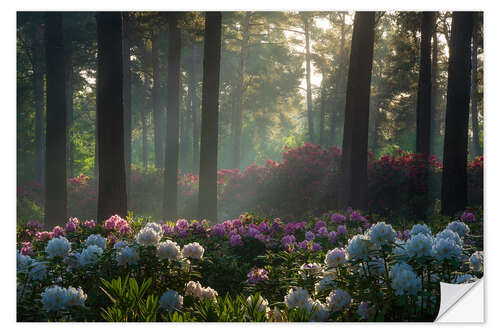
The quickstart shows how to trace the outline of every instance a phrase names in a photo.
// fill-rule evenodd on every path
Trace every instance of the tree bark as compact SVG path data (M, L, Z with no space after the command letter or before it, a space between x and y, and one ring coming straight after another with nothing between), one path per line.
M470 95L471 87L471 39L473 27L473 12L453 12L450 46L450 56L448 70L448 80L444 150L442 184L442 214L451 216L467 207L467 157L468 125Z
M416 153L426 156L424 160L428 161L427 157L430 153L431 147L431 98L432 94L431 61L431 44L433 29L435 21L435 12L422 12L421 17L421 33L419 77L418 88L416 120ZM417 188L412 184L415 195L416 193L415 212L417 218L422 219L426 217L426 212L428 204L428 169L427 162L423 177L423 188Z
M437 78L439 77L438 56L439 47L437 35L437 30L435 27L433 34L432 56L431 73L431 111L432 115L431 128L431 150L432 154L436 155L438 154L436 145L435 144L436 139L439 137L441 124L441 114L437 108L438 90L438 85Z
M325 130L325 125L326 103L326 83L327 79L326 78L326 74L323 74L322 82L321 84L320 105L320 120L319 137L320 145L322 146L326 145Z
M153 116L154 138L155 166L157 168L163 168L164 159L163 154L163 143L164 141L162 128L164 125L161 109L160 82L160 69L159 46L159 33L153 33L152 40L152 56L153 78L152 98L153 104Z
M129 197L130 185L130 179L131 175L130 172L132 157L132 143L131 132L132 130L131 125L132 121L131 100L131 80L130 57L129 13L125 11L122 15L123 37L122 35L123 57L123 102L124 124L124 140L125 162L127 197Z
M44 144L45 139L44 102L44 72L43 68L44 44L44 32L43 25L39 24L36 28L33 46L33 77L35 105L35 178L44 188L45 180L45 173Z
M244 86L247 54L250 35L250 23L252 12L246 12L242 24L242 37L237 81L237 91L236 108L233 109L232 130L232 135L233 141L232 145L233 149L232 164L232 168L241 168L241 144L243 108L243 102Z
M123 80L123 73L122 22L121 12L101 12L96 15L97 25L98 64L97 71L97 79L98 83L97 96L98 138L99 173L98 194L98 209L97 218L100 223L115 214L125 217L127 213L127 204L124 139Z
M221 42L222 33L221 20L222 14L219 12L206 12L206 18L204 48L203 73L202 108L202 120L200 162L198 213L200 220L205 218L215 223L217 222L217 171L218 149L219 86L220 72Z
M66 101L65 68L64 64L65 60L63 37L63 24L62 13L50 12L45 15L46 33L46 71L47 87L47 120L45 168L45 177L46 181L45 196L45 227L48 229L66 222L67 214L67 167L66 144L67 140L66 133Z
M428 155L430 151L430 145L431 105L431 94L432 90L431 69L431 44L432 34L435 18L434 12L423 12L421 20L421 34L420 57L420 63L418 89L417 106L416 152L422 154Z
M479 27L479 15L476 13L474 13L474 22L472 48L471 68L472 72L471 83L471 106L472 137L472 154L474 157L482 155L481 154L479 135L478 112L478 105L477 107L478 97L478 49Z
M179 157L179 101L180 79L181 38L180 30L177 26L180 14L176 12L171 12L168 18L168 40L169 44L168 49L168 71L167 86L168 90L167 105L167 139L165 157L166 174L164 180L164 196L163 200L164 218L167 220L172 220L177 218L177 201L178 197L177 184L177 176Z
M336 133L335 129L337 118L337 114L338 110L342 109L345 105L345 64L347 56L345 50L345 14L342 14L341 33L340 54L339 66L336 72L335 99L331 110L330 125L330 143L333 147L336 143L335 137Z
M306 60L306 85L307 105L307 109L308 129L309 139L311 143L314 143L314 124L312 110L312 100L311 77L311 71L310 48L310 26L309 17L303 17L304 29L305 36Z
M72 41L68 38L66 38L65 47L65 67L66 65L65 74L66 98L67 122L67 139L68 169L69 177L74 177L74 146L72 138L73 112L73 102L72 81L73 71L72 52L73 54L72 45Z
M197 48L195 42L192 42L191 45L190 66L189 87L190 105L192 124L193 143L192 148L192 172L197 175L199 168L199 108L197 92L197 82L198 84L196 65L197 52Z
M147 119L147 112L145 104L146 100L145 92L146 88L141 79L139 85L140 100L142 101L141 106L141 111L140 116L141 114L142 136L142 163L143 169L148 169L148 151L147 134L148 130Z
M339 198L340 207L351 207L361 209L365 209L367 205L367 155L369 120L370 90L371 74L373 57L375 12L356 12L355 16L347 83L346 106L343 139L341 170L342 174Z

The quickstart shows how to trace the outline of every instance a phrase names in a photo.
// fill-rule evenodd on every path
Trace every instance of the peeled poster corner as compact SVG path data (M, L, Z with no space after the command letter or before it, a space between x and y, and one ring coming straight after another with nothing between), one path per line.
M483 278L477 281L472 283L456 284L440 283L441 291L440 309L435 321L439 323L484 323L484 283Z

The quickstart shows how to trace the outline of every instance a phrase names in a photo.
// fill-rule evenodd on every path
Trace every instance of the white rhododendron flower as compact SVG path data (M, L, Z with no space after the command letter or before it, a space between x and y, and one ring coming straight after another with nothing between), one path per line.
M330 310L334 312L340 311L345 308L349 307L351 300L350 294L346 291L341 289L336 289L329 294L326 300L327 301L327 305Z
M77 289L73 287L65 288L55 285L47 288L42 292L41 297L42 304L44 309L48 311L53 311L65 309L70 306L84 306L85 301L87 298L87 296L80 287Z
M345 262L346 258L346 255L344 250L342 249L336 248L332 250L330 250L326 253L325 260L325 264L329 267L336 267L340 265Z
M78 263L80 266L84 266L95 263L102 254L104 250L100 247L96 245L91 245L84 249L78 256Z
M181 255L180 248L177 243L169 240L159 243L157 249L157 256L161 259L168 259L170 260L179 259Z
M66 238L61 236L61 237L51 239L48 243L45 249L45 250L50 258L58 257L62 257L66 256L69 252L71 248L71 244Z
M322 266L318 263L306 263L302 265L301 266L300 268L302 272L303 272L307 275L311 275L311 276L319 274L322 270Z
M150 246L155 246L159 243L162 236L162 234L151 227L144 227L146 228L142 228L136 236L136 240L138 244L145 247Z
M204 253L204 249L199 243L195 242L194 243L190 243L185 245L182 249L182 256L188 258L198 259L202 259Z
M183 297L173 290L167 290L167 291L163 293L159 300L160 308L166 309L169 313L173 311L177 308L181 307L183 303Z
M457 245L462 246L463 242L458 233L450 229L444 229L435 236L436 241L439 239L446 239L454 241Z
M105 238L98 234L91 234L86 240L85 245L86 243L86 246L94 245L99 247L105 250L107 242L106 238Z
M432 235L431 229L425 224L415 224L410 231L410 235L413 236L415 236L419 234L424 234L430 236Z
M463 237L470 233L470 230L468 226L464 223L460 221L453 221L447 225L446 229L451 230L455 232L461 237Z
M367 259L368 255L370 243L368 238L366 235L362 235L358 234L351 238L348 243L347 248L346 248L349 259Z
M405 293L412 295L416 295L418 291L421 286L421 280L416 274L411 266L405 263L396 263L392 268L389 275L391 280L391 286L395 291L395 295L401 295Z
M216 301L216 296L218 296L218 292L213 289L209 287L202 287L202 286L199 282L189 281L186 286L185 296L191 296L203 299L211 299L215 301Z
M248 305L250 306L255 302L257 310L260 312L266 312L270 311L270 308L268 307L269 303L267 300L260 295L259 296L258 300L256 300L256 295L251 295L246 300Z
M396 237L396 233L391 225L384 222L379 222L369 228L367 235L369 240L379 249L382 245L388 244L394 241Z
M436 238L433 247L433 256L439 261L446 259L458 258L462 253L462 249L461 245L457 244L454 240L446 238Z
M318 322L322 322L327 321L328 318L330 313L329 309L327 305L322 303L318 300L315 300L310 303L311 305L312 316L311 317L311 321Z
M284 301L288 309L291 309L296 307L300 309L302 309L307 308L308 304L312 301L310 295L308 291L300 287L298 287L294 290L289 288L288 294L284 296Z
M470 256L469 261L470 266L473 271L478 272L483 272L483 251L476 251Z
M123 248L129 245L128 244L128 243L129 242L121 240L123 241L119 241L114 244L113 248L116 250L122 249Z
M163 235L163 229L162 225L157 223L152 222L148 222L143 228L143 229L147 228L151 228L156 232L162 235Z
M432 251L433 241L432 237L424 233L419 233L409 239L406 244L406 252L409 257L413 257L432 256Z
M46 276L47 268L45 264L30 257L17 253L17 272L27 274L28 281L31 280L39 281L43 280Z
M121 248L116 254L116 259L117 263L121 266L132 265L138 262L139 260L139 254L135 248L126 246L126 247Z

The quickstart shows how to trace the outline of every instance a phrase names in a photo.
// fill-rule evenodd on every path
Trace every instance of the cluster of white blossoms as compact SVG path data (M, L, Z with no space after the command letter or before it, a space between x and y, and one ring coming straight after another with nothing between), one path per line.
M458 233L450 229L445 229L437 233L435 237L436 241L439 239L447 239L455 242L457 245L462 246L463 242L461 238Z
M216 302L216 298L218 295L217 291L209 287L203 287L199 282L189 281L186 286L186 290L185 295L187 296L191 296L196 297L202 299L210 299Z
M449 223L446 228L447 229L451 230L457 233L460 237L463 237L471 232L468 226L464 223L460 221L454 221L450 223Z
M446 259L450 259L459 257L462 253L462 247L453 240L448 238L436 238L433 245L433 255L436 260L441 261Z
M46 252L50 258L61 257L62 257L66 256L69 252L71 248L71 244L66 238L61 236L61 237L51 239L48 243L45 249Z
M405 263L396 263L391 269L389 274L391 281L391 286L395 291L395 295L401 295L407 293L411 295L415 295L421 286L421 280L414 271L412 267Z
M78 264L81 266L84 266L95 263L102 254L104 250L100 247L96 245L89 245L88 247L83 250L82 251L77 257Z
M157 229L159 228L152 226L157 224L155 223L149 223L139 231L136 236L136 240L138 244L145 247L150 246L158 246L156 245L160 242L162 235L163 237L163 232L160 225L160 230Z
M346 261L346 257L344 249L336 248L332 250L330 250L326 253L325 262L326 265L331 268L333 267L337 267Z
M118 264L118 265L123 266L132 265L138 262L140 258L139 254L135 248L127 246L125 246L116 252L116 260Z
M255 304L255 308L260 312L266 312L266 313L270 311L270 308L268 307L269 303L268 300L259 295L259 298L257 299L256 295L252 295L247 297L247 303L250 307L254 304Z
M99 247L104 250L106 247L107 242L106 238L105 238L98 234L92 234L86 239L86 243L85 241L86 246L94 245Z
M367 233L368 238L377 248L381 248L381 246L387 244L392 243L395 239L397 234L391 225L384 222L379 222L372 226L371 226Z
M157 254L158 258L163 259L167 259L172 260L181 258L181 253L180 248L177 243L169 240L164 241L166 242L162 242L158 244L157 249Z
M73 287L65 288L55 285L47 288L42 292L41 297L42 304L44 309L48 311L54 311L66 309L67 307L74 306L84 306L87 296L80 287L77 289Z
M478 272L483 272L483 259L484 261L483 251L476 251L470 256L469 261L470 266L473 271Z
M195 242L187 244L182 248L182 256L186 258L201 259L202 259L204 253L204 249L198 242Z
M113 248L116 250L122 249L123 248L127 246L128 246L128 242L123 240L121 241L119 241L114 244Z
M327 304L323 304L320 300L315 300L310 303L310 309L308 309L309 314L312 311L311 321L318 322L322 322L327 320L330 314L330 312Z
M425 256L432 256L433 241L433 237L425 233L418 233L413 236L407 241L405 249L409 257L417 257L417 258Z
M162 235L163 235L163 230L162 225L154 222L148 222L143 228L143 229L147 228L151 228L156 232Z
M415 224L410 231L410 235L412 236L416 236L418 234L423 234L431 236L432 234L432 232L430 228L425 224Z
M300 287L298 287L294 290L289 288L288 294L284 296L284 301L288 309L297 308L302 309L306 308L306 309L311 305L307 303L312 303L312 300L310 295L308 291Z
M327 306L331 311L335 312L343 310L345 308L349 307L351 303L351 298L350 294L346 291L341 289L336 289L329 294L326 300L327 302Z
M46 277L47 269L45 264L30 257L25 255L23 255L17 252L17 271L23 273L27 274L27 279L30 280L41 281Z
M350 239L346 248L348 256L348 259L367 259L370 247L370 242L368 236L359 234Z
M302 265L301 264L300 270L301 268L301 274L304 279L307 276L314 276L319 274L322 270L322 266L318 263L306 263Z
M175 290L167 290L167 291L163 293L159 300L160 308L162 308L170 312L174 311L176 309L180 308L183 304L183 296L179 295Z

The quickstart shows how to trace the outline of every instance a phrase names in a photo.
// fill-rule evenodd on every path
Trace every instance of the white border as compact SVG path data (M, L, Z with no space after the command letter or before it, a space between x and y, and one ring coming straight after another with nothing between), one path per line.
M97 327L106 329L103 324L15 324L15 262L12 254L15 241L15 235L16 151L16 97L15 24L17 10L166 10L325 10L480 10L485 11L485 126L485 185L485 232L486 280L486 325L448 324L367 324L363 325L346 323L332 324L295 323L291 324L236 324L156 324L148 325L147 330L212 330L232 332L236 329L240 332L255 332L255 330L269 330L286 332L312 329L327 330L349 330L355 328L388 332L406 330L412 331L452 329L457 332L489 328L498 322L496 295L500 295L497 283L487 283L487 281L498 281L498 251L499 242L488 240L498 238L500 220L495 203L498 193L500 163L497 154L500 131L496 130L500 123L500 109L494 101L500 87L500 83L498 34L500 30L500 16L493 1L422 0L417 2L413 1L362 1L358 0L342 1L309 0L300 2L296 0L280 1L259 0L247 1L213 1L202 0L177 1L123 0L119 2L88 0L84 2L27 0L20 2L5 0L1 6L1 27L0 31L3 49L1 53L3 67L0 91L2 92L0 142L2 142L0 170L1 210L5 237L0 244L8 271L1 275L3 289L1 318L6 331L28 330L57 331L87 331ZM111 324L114 329L135 333L146 324Z

